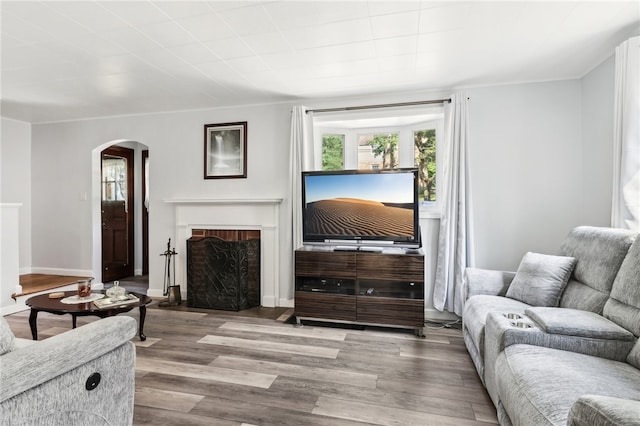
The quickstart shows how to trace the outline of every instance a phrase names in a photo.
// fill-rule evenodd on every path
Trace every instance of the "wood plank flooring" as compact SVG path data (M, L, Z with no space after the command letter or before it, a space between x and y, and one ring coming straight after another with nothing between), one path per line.
M370 328L358 329L308 325L298 327L282 321L289 317L283 309L258 308L237 313L221 311L159 308L153 303L147 311L145 326L146 342L133 338L137 348L136 384L134 425L330 425L334 426L369 425L480 425L497 424L495 409L480 382L465 347L459 330L425 328L426 338L416 338L410 330ZM39 313L38 330L41 339L71 329L71 317ZM28 310L5 317L18 337L29 338ZM98 318L84 317L78 319L79 326ZM138 317L136 309L127 315Z
M42 274L25 274L20 276L19 282L22 287L22 291L20 294L14 293L11 297L17 297L54 289L72 284L79 280L85 279L89 279L92 277L69 276Z

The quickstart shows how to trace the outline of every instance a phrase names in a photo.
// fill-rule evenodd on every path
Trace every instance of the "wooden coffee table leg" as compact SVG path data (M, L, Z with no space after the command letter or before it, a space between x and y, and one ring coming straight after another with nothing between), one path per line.
M141 341L145 341L146 337L143 332L144 324L146 316L146 307L147 306L144 305L140 306L140 311L139 332L139 336Z
M36 323L38 312L37 310L32 308L30 312L29 321L29 323L33 340L37 340L37 323Z

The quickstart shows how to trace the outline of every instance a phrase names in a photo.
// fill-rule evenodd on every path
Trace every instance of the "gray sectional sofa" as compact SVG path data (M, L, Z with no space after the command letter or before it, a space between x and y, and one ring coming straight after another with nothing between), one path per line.
M631 231L610 228L578 227L570 232L555 256L527 252L516 272L492 271L470 268L466 270L465 287L467 298L463 313L463 334L465 343L480 377L497 409L500 425L640 425L640 280L640 238Z
M135 346L130 340L136 333L136 320L130 317L120 316L102 319L41 341L34 342L29 340L15 338L5 319L0 316L0 425L111 425L118 426L131 425L133 420L135 364Z

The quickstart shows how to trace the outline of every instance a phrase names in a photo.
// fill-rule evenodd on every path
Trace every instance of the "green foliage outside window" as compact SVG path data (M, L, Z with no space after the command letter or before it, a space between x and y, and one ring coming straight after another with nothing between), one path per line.
M414 147L415 165L418 169L419 183L419 201L436 201L436 129L414 131ZM391 133L387 134L376 134L367 136L361 143L371 146L371 153L382 160L382 164L378 167L382 169L394 169L398 167L398 160L397 156L399 139L399 133ZM322 170L344 170L344 151L345 135L339 134L322 134Z
M330 134L324 134L322 137L322 170L332 171L335 170L344 170L344 141L345 137L344 135Z
M375 134L371 140L366 143L372 147L372 151L375 157L382 157L382 169L394 169L398 167L397 151L398 143L398 136L397 132L392 134Z
M427 130L422 130L414 132L415 159L415 163L419 173L419 197L421 201L436 201L436 133L434 128Z

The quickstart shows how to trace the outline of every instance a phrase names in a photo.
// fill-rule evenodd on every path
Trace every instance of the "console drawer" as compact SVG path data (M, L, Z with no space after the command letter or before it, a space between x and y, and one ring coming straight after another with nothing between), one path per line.
M295 272L297 276L331 277L332 278L356 278L356 253L346 252L324 252L319 256L317 252L307 251L295 251Z
M369 279L386 280L409 281L424 282L424 256L420 255L399 255L387 254L365 253L358 253L357 262L357 275L358 279Z
M424 300L401 299L381 297L357 296L357 321L378 324L388 324L420 327L424 326Z
M356 297L347 295L314 293L301 291L295 291L295 315L298 317L305 317L322 318L347 321L356 321Z

